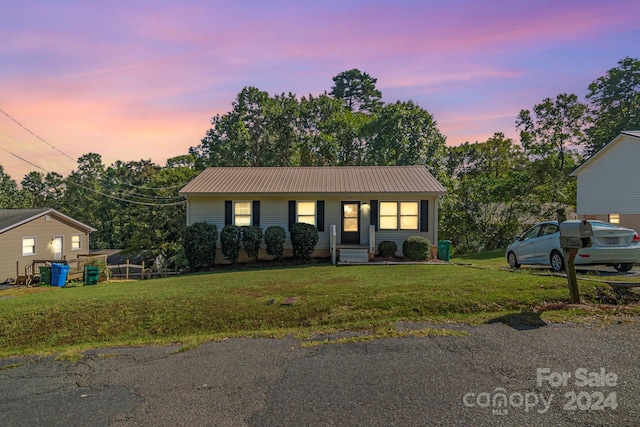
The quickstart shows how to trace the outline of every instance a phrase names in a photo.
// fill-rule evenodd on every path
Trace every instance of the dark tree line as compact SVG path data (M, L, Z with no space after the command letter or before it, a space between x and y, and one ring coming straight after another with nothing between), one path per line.
M571 209L576 203L575 181L568 176L586 157L596 152L623 130L640 129L640 60L625 57L612 69L589 85L583 102L576 94L558 94L520 112L514 120L521 139L515 142L498 132L486 141L447 147L435 120L429 112L412 101L384 103L375 78L356 69L337 74L328 93L298 97L293 93L271 95L254 87L245 87L238 94L229 113L212 117L211 126L199 144L190 148L188 154L169 159L165 168L145 160L104 165L99 154L89 153L79 157L77 168L67 178L55 173L29 172L19 185L0 168L0 208L53 207L96 228L91 244L95 248L121 248L146 255L149 261L159 255L180 262L182 233L185 225L185 204L176 192L207 166L325 166L358 165L424 165L449 190L440 207L440 237L450 239L458 253L503 248L522 229L523 224L554 217L558 209Z
M375 87L376 79L358 70L350 70L336 76L330 92L320 95L297 98L293 93L272 96L254 87L243 88L232 105L232 111L213 117L210 128L198 146L193 147L188 151L195 156L198 168L210 166L288 166L407 165L424 164L436 175L443 164L446 149L445 138L439 131L431 114L411 101L385 104L381 101L381 93Z

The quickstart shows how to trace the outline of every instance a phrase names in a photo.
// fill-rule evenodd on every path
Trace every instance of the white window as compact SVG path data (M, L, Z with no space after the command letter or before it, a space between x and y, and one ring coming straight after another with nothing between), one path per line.
M616 214L609 214L609 222L613 224L619 224L620 222L620 214Z
M234 226L251 226L251 212L252 202L248 201L244 202L234 202Z
M81 249L81 235L77 234L79 235L72 235L71 238L71 249L73 250L77 250Z
M397 230L398 226L398 202L380 202L379 207L379 220L380 218L379 227L380 230Z
M36 253L36 238L34 237L23 237L22 240L22 255L25 256L35 255Z
M400 230L418 230L419 220L419 211L418 202L400 202Z
M297 218L297 222L310 224L316 226L316 201L298 201L296 208Z

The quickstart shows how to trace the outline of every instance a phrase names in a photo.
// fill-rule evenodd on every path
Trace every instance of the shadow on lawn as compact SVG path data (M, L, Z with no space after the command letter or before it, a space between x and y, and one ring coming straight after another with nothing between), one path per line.
M492 319L487 322L489 324L502 323L520 331L536 329L542 327L547 326L547 323L542 320L539 313L530 312L529 310L521 313L510 314Z

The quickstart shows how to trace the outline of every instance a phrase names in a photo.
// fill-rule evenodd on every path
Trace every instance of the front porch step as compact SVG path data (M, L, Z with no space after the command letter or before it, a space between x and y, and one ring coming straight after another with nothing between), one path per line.
M338 248L340 264L360 264L369 262L368 247L360 247L358 248Z

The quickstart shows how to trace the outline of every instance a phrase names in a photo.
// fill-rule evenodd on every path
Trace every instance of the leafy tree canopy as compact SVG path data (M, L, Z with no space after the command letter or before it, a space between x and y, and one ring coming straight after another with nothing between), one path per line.
M603 76L597 79L589 85L589 91L586 97L591 102L590 111L594 121L587 131L587 154L593 154L617 136L622 130L640 130L640 60L627 57L618 62L618 66L611 69Z

